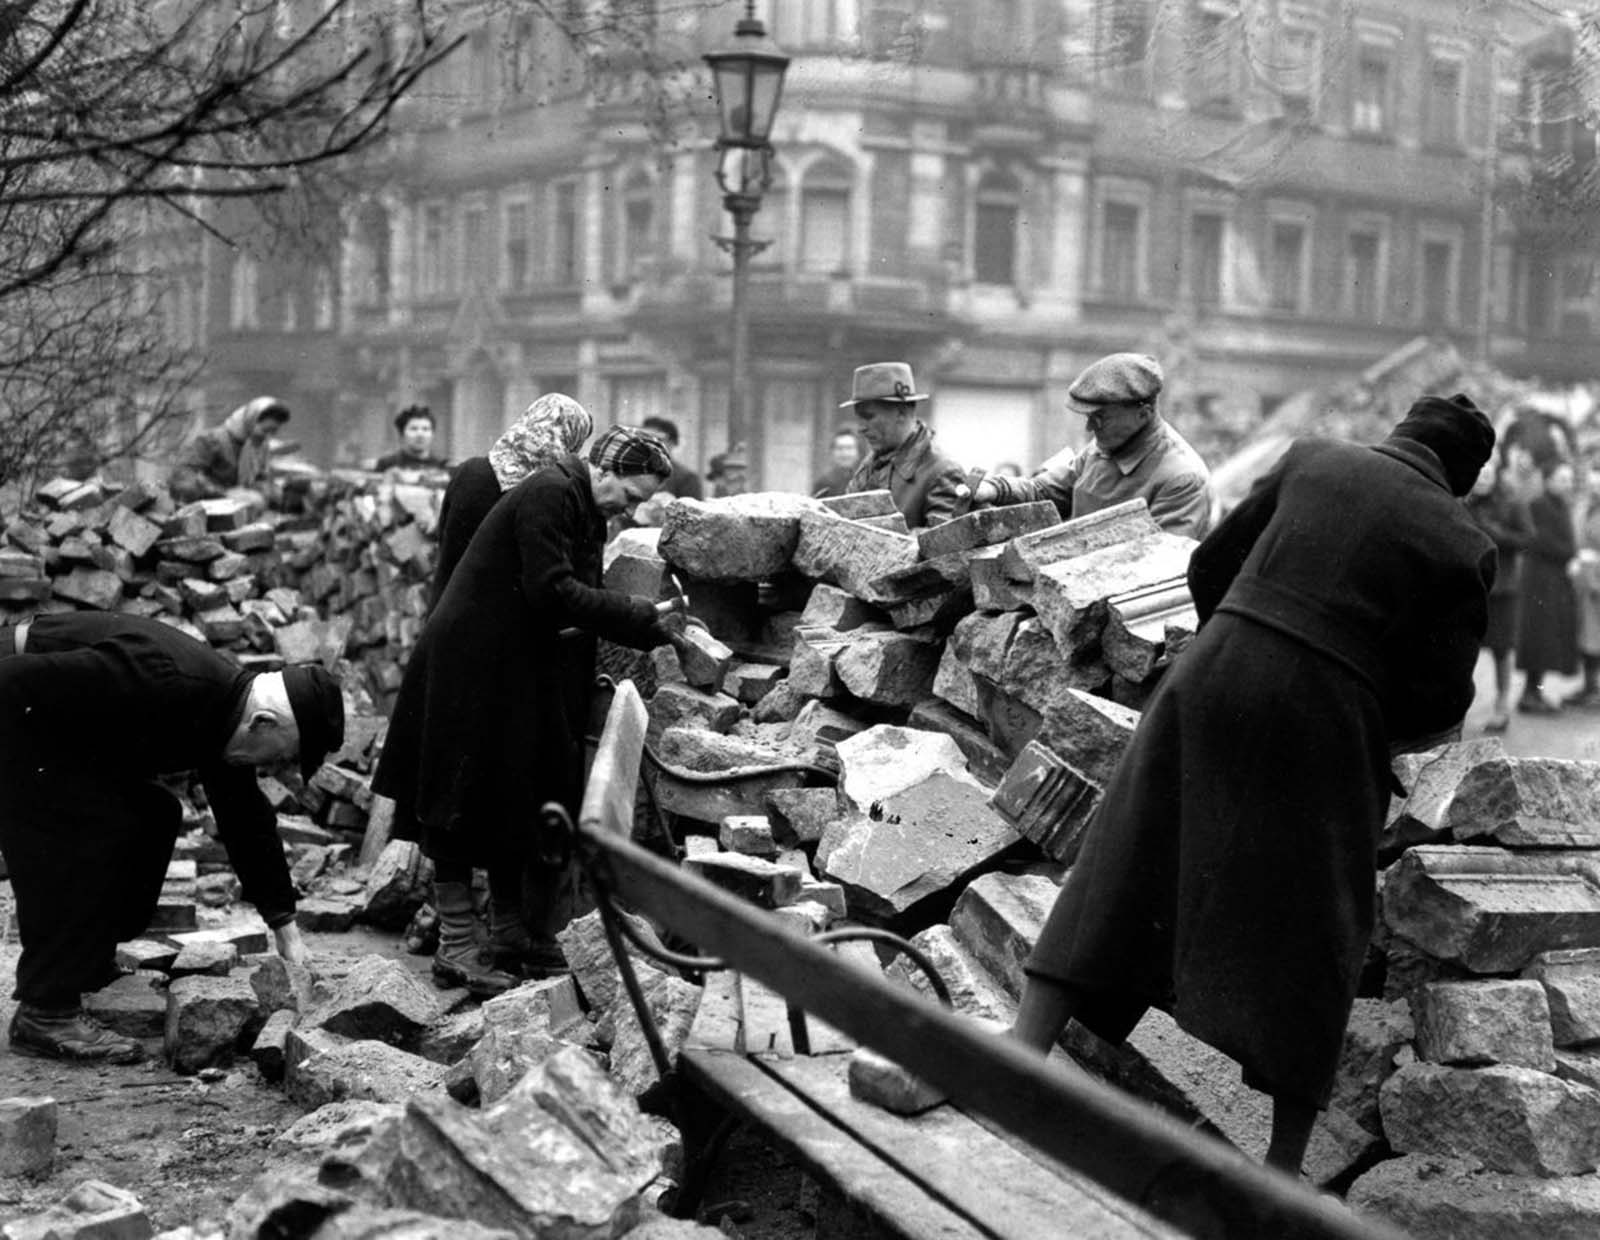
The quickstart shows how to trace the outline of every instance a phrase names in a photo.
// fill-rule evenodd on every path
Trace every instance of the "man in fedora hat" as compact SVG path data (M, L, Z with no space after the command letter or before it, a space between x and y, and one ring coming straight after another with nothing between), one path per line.
M916 391L910 366L897 361L860 366L854 372L851 399L841 403L840 408L854 410L870 454L858 464L846 487L846 493L888 489L910 528L937 525L957 515L965 470L935 447L933 432L917 416L916 405L929 397Z
M974 504L1006 505L1048 499L1055 502L1064 519L1082 516L1136 498L1146 499L1152 518L1166 531L1200 538L1209 527L1212 497L1208 469L1196 451L1160 416L1156 402L1165 380L1159 362L1148 355L1122 352L1103 357L1086 368L1068 388L1066 408L1085 417L1092 441L1081 450L1068 449L1048 459L1030 479L987 475L972 493Z
M255 768L297 758L307 779L343 741L344 709L337 679L320 666L290 666L279 672L251 673L192 637L151 619L114 613L79 612L43 616L19 626L0 626L0 842L13 884L21 942L14 996L20 1002L8 1034L15 1052L72 1061L131 1063L143 1054L139 1042L96 1024L82 1009L81 996L114 981L116 943L136 937L150 924L181 823L180 804L159 782L160 776L197 771L242 890L274 933L279 953L293 964L306 964L306 950L295 920L295 895L273 811L257 782Z

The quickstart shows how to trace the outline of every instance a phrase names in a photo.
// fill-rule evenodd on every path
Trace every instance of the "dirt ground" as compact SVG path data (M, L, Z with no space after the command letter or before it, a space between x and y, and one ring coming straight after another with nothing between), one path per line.
M99 1179L135 1194L158 1232L189 1225L202 1234L220 1229L232 1203L267 1166L269 1144L302 1113L246 1061L197 1077L176 1076L161 1060L159 1040L149 1042L146 1062L129 1066L79 1067L13 1054L0 1035L0 1098L48 1095L58 1103L57 1157L52 1175L37 1182L0 1178L0 1224L41 1211L85 1179ZM800 1172L750 1136L739 1133L728 1145L705 1199L704 1221L744 1240L809 1240L813 1232ZM359 929L344 934L307 934L315 973L337 977L358 957L374 953L394 957L426 976L429 960L405 954L396 935ZM0 1031L8 1026L16 1005L11 998L18 948L11 926L9 884L0 880Z

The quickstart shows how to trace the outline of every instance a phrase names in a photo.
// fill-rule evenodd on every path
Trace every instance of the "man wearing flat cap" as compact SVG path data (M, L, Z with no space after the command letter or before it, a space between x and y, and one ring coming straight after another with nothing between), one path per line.
M1195 639L1174 661L1147 705L1031 956L1013 1036L1044 1054L1071 1018L1115 1044L1127 1036L1148 1006L1163 1007L1186 1031L1237 1060L1248 1083L1274 1100L1267 1164L1297 1174L1318 1109L1326 1106L1375 916L1376 849L1392 786L1391 753L1439 744L1458 724L1473 698L1477 652L1487 621L1496 550L1461 502L1493 448L1495 431L1469 398L1420 399L1383 444L1369 447L1313 438L1300 440L1193 552L1187 579L1201 623Z
M840 405L841 409L853 409L870 453L859 463L846 486L846 493L888 489L909 528L937 525L957 515L965 473L960 465L935 447L933 431L917 417L917 405L929 396L916 392L910 365L898 362L867 364L854 370L851 398Z
M1211 505L1209 471L1199 455L1160 415L1156 404L1165 378L1155 358L1137 353L1115 353L1093 363L1076 378L1067 392L1067 409L1085 417L1092 441L1081 450L1066 450L1047 460L1030 479L988 476L974 489L974 503L1005 505L1048 499L1055 502L1064 519L1079 517L1136 498L1145 498L1152 517L1164 531L1201 538L1209 525Z
M157 780L162 776L195 771L203 784L220 839L250 901L273 931L278 950L290 963L305 964L307 954L295 920L295 896L272 808L257 783L255 768L297 758L307 778L343 742L344 708L337 679L319 666L291 666L275 673L249 673L192 637L151 619L112 613L78 612L43 616L19 626L0 626L0 847L11 874L21 941L14 996L20 1002L8 1034L14 1052L65 1060L131 1063L142 1055L140 1043L98 1025L82 1011L81 996L116 979L115 944L141 935L155 911L181 820L180 804Z

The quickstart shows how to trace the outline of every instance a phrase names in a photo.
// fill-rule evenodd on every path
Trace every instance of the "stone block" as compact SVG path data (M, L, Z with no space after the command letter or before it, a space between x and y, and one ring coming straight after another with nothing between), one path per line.
M139 939L116 945L116 966L127 973L144 970L166 972L176 958L179 949L169 942L149 939Z
M719 830L718 840L721 848L731 852L772 860L777 858L779 848L774 836L772 824L765 815L730 815L723 818Z
M1397 778L1408 791L1406 798L1393 802L1386 825L1386 842L1397 844L1429 842L1449 829L1448 816L1456 792L1467 772L1481 763L1505 757L1504 744L1500 738L1491 736L1443 746L1420 753L1401 755L1395 762Z
M808 866L801 870L802 876L797 902L817 905L825 910L830 922L844 919L849 913L848 894L841 885L818 879L811 875Z
M1513 1237L1537 1237L1541 1240L1587 1240L1600 1233L1600 1177L1591 1175L1551 1178L1540 1178L1487 1171L1475 1161L1427 1154L1411 1154L1381 1162L1350 1185L1345 1201L1359 1217L1380 1218L1415 1240L1508 1240Z
M836 746L841 742L866 730L868 725L857 717L834 708L821 701L807 700L791 723L789 734L789 746L799 752L811 754L821 752L824 765L837 766Z
M691 727L671 727L661 734L658 747L660 757L665 764L696 772L717 772L752 766L768 766L795 759L795 753L781 742L763 736L727 735ZM707 821L721 820L719 814Z
M820 841L826 828L841 813L837 791L829 787L775 789L765 794L764 805L775 844L782 847L813 845Z
M1442 825L1451 830L1458 841L1478 840L1513 847L1600 848L1600 762L1572 761L1539 757L1502 757L1473 764L1463 772L1443 816Z
M1501 1065L1474 1069L1419 1063L1400 1068L1382 1087L1381 1104L1384 1131L1393 1149L1403 1153L1424 1153L1476 1159L1489 1169L1523 1175L1560 1176L1587 1173L1600 1166L1600 1092L1529 1068Z
M670 1060L675 1061L678 1053L687 1041L703 995L703 988L678 977L653 971L640 979L646 1003ZM610 1051L610 1076L617 1084L635 1097L656 1086L660 1078L649 1046L631 1003L623 999L613 1004L611 1011L615 1032Z
M910 567L919 557L914 537L877 529L821 511L808 512L801 518L799 539L794 552L794 567L806 575L840 587L874 605L880 601L871 591L871 583L898 570Z
M802 515L817 510L813 500L782 492L762 492L709 500L675 499L667 508L656 552L669 564L697 578L713 580L758 581L785 571L794 553Z
M1141 498L1121 503L1084 516L1019 536L1006 545L1003 554L1004 571L1013 581L1032 582L1041 570L1051 565L1083 556L1102 549L1160 532L1160 528L1150 516L1146 502Z
M1105 626L1109 598L1152 587L1184 575L1197 540L1164 532L1149 534L1039 569L1034 581L1034 606L1043 624L1061 649L1078 649L1098 640Z
M122 1036L141 1038L162 1037L166 1026L169 1001L166 989L159 988L165 979L161 975L148 972L140 972L122 976L99 990L83 996L82 1000L85 1012Z
M363 890L360 916L365 922L391 929L401 929L431 897L433 866L414 841L392 840L386 844L373 865Z
M483 1034L467 1057L483 1106L499 1101L529 1072L568 1045L578 1041L587 1024L581 1009L576 985L569 975L516 987L482 1005Z
M1005 547L986 547L972 553L969 560L969 573L975 609L986 612L999 612L1032 609L1032 582L1020 582L1012 579L1006 571Z
M1005 774L990 803L1020 835L1036 844L1049 858L1063 865L1071 865L1076 859L1084 833L1101 800L1103 789L1037 741L1030 742Z
M239 529L253 522L263 514L265 505L260 499L237 496L224 496L197 501L205 514L207 531L217 533Z
M116 544L136 557L141 557L148 553L162 537L160 525L126 507L118 506L114 511L106 529L107 536Z
M1425 1061L1460 1066L1511 1064L1553 1073L1556 1065L1551 1034L1551 1014L1543 987L1536 980L1492 980L1432 983L1418 988L1411 998L1418 1056Z
M990 739L983 725L973 718L936 696L917 704L907 716L907 726L914 730L935 732L949 736L955 741L967 763L969 771L983 784L993 787L999 784L1013 759L1000 746Z
M277 1082L283 1079L285 1070L287 1038L298 1018L297 1013L285 1008L273 1011L257 1034L250 1047L249 1055L264 1078L270 1082Z
M334 616L327 620L302 620L280 627L275 634L277 651L287 663L320 663L329 668L344 656L354 624L353 616Z
M1050 878L1032 874L1012 875L991 872L973 880L957 899L948 922L957 942L1013 997L1020 995L1024 978L1023 968L1060 890Z
M271 524L264 522L253 522L234 529L221 532L220 537L223 544L229 551L246 555L256 553L273 551L275 544L275 530Z
M238 962L239 952L235 944L223 942L202 942L183 947L170 966L170 974L174 979L187 976L204 976L225 977Z
M623 990L619 973L604 930L600 915L597 911L572 920L556 937L568 962L570 973L591 1012L607 1013ZM659 941L653 929L641 918L623 913L629 917L633 927L649 941ZM630 947L629 954L638 970L654 968Z
M764 908L775 908L791 902L799 896L802 875L798 872L758 857L723 852L697 858L686 858L682 865L684 869L727 891Z
M897 632L859 632L834 658L834 668L841 683L856 698L879 705L910 707L930 695L943 648L938 641Z
M1389 929L1437 959L1458 964L1476 973L1501 973L1519 970L1542 952L1575 947L1600 946L1600 887L1580 868L1560 871L1537 856L1517 855L1503 849L1468 846L1424 845L1410 849L1389 869L1382 896L1383 917Z
M606 565L603 576L603 585L607 590L644 598L654 601L671 596L675 591L668 575L669 571L666 562L657 556L647 556L625 553L613 557Z
M114 572L78 566L64 576L56 577L52 582L55 597L78 603L90 608L105 610L113 610L122 596L123 582Z
M286 1053L285 1094L306 1111L348 1099L393 1103L405 1102L432 1091L442 1091L446 1067L374 1039L350 1042L324 1033L326 1043L302 1042L299 1029L291 1033ZM296 1055L297 1044L310 1050L303 1058Z
M960 655L954 642L945 642L932 684L933 695L958 711L976 719L980 714L982 709L979 687L969 665Z
M237 552L229 551L205 565L207 579L214 582L225 583L237 578L247 570L249 561L246 556Z
M328 895L312 895L297 900L296 922L303 930L326 933L339 933L349 930L355 923L363 908L361 900L348 896Z
M963 516L930 528L916 531L921 557L930 560L943 555L966 552L1002 543L1034 532L1059 527L1059 512L1053 501L1038 501L1016 505L975 509Z
M959 748L949 736L888 725L876 725L837 743L836 748L841 767L840 789L847 802L863 812L869 812L874 805L939 773L977 789L979 783L968 773Z
M795 719L810 699L786 679L782 679L752 708L751 717L756 724L768 724L790 722Z
M1341 1057L1329 1106L1340 1111L1370 1132L1382 1132L1379 1104L1381 1086L1396 1069L1403 1050L1409 1055L1414 1032L1409 1003L1404 1000L1389 1001L1359 996L1354 1002L1344 1035Z
M712 635L708 629L692 625L686 627L679 644L675 644L685 679L690 686L714 693L721 691L724 678L735 660L732 649Z
M847 1071L848 1089L853 1098L901 1116L919 1115L945 1102L946 1095L922 1081L885 1056L866 1047L860 1047L851 1053Z
M649 702L649 733L654 742L668 728L682 725L695 726L725 734L743 714L738 700L726 695L708 693L685 684L661 684Z
M374 955L361 957L336 984L331 995L303 1017L305 1025L355 1040L374 1039L402 1045L415 1043L423 1030L442 1014L436 992L396 959Z
M1101 632L1101 652L1103 660L1113 673L1135 683L1143 683L1151 677L1167 654L1169 637L1192 637L1199 627L1199 620L1190 595L1186 578L1179 576L1169 581L1108 598L1106 622Z
M874 517L891 516L898 513L892 494L888 489L849 493L824 498L817 501L823 508L837 516L853 520L861 520Z
M964 664L970 675L982 675L997 683L1005 678L1005 660L1023 617L1016 613L987 613L979 612L964 618L956 626L948 639L947 648L953 651L955 659Z
M0 1231L6 1240L147 1240L155 1234L150 1220L138 1198L132 1193L102 1181L90 1179L79 1183L61 1199L40 1213L8 1223Z
M203 565L225 554L226 548L219 539L203 536L182 535L163 539L155 545L156 552L164 560L197 565Z
M55 1099L44 1096L14 1096L0 1100L0 1177L40 1177L48 1175L53 1168L59 1111Z
M169 988L163 1050L175 1071L187 1074L229 1059L235 1051L249 1045L264 1021L255 993L247 977L232 975L224 977L194 976L175 980Z
M252 911L238 910L230 914L227 923L202 929L179 932L166 936L180 949L200 944L215 943L228 943L236 948L241 958L267 951L270 932L261 918Z
M833 634L833 630L814 630L802 628L796 630L790 655L788 683L792 691L805 697L820 698L838 697L845 691L837 672L836 660L849 643Z
M845 590L821 581L814 586L801 614L800 625L844 632L869 624L882 624L885 620L884 613Z
M876 816L845 819L832 828L817 852L821 875L845 887L852 917L884 922L906 917L923 901L941 897L1013 848L1021 837L987 804L988 792L972 782L937 772L876 802Z
M1015 1013L1015 1003L958 940L954 931L948 924L936 924L920 932L910 940L929 960L949 991L953 1010L983 1020L1008 1023ZM885 969L885 976L901 981L931 999L936 997L927 975L904 955L897 955Z
M1534 959L1523 971L1523 976L1533 978L1543 985L1548 1000L1555 1044L1560 1047L1581 1047L1600 1041L1600 949L1588 948L1544 953Z
M722 680L722 687L727 694L746 706L755 706L782 681L786 673L784 668L772 664L745 662L735 662L728 669Z

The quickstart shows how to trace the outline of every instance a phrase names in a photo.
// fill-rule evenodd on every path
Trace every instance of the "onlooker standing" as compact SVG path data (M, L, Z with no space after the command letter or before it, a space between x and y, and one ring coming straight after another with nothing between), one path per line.
M272 396L260 396L233 410L219 426L199 432L184 445L168 481L172 495L182 502L218 497L232 487L253 487L267 471L267 443L291 419L288 408Z
M1569 675L1577 671L1576 600L1570 570L1577 550L1570 503L1574 488L1574 471L1571 464L1560 460L1543 473L1543 491L1529 506L1534 533L1525 550L1518 644L1518 664L1527 677L1517 708L1521 714L1557 714L1561 707L1550 702L1542 692L1542 679L1547 672Z
M708 465L707 481L711 483L712 497L719 498L745 494L748 490L748 461L743 444L735 444L727 452L714 455Z
M1489 598L1488 624L1482 645L1490 652L1494 667L1495 693L1492 716L1484 728L1489 733L1503 732L1508 728L1513 654L1516 647L1521 584L1521 556L1534 534L1526 504L1515 494L1515 482L1508 467L1496 456L1484 465L1465 504L1474 521L1496 544L1498 568Z
M862 436L872 453L858 464L845 490L850 493L888 489L909 528L933 526L953 518L961 501L965 472L959 464L936 447L934 433L917 415L917 404L930 398L916 391L911 368L907 363L891 362L859 366L853 374L852 397L839 407L854 409Z
M673 460L673 472L656 494L680 498L704 499L704 484L699 474L685 466L678 458L681 439L678 426L674 421L660 416L653 416L642 420L641 429L654 434L662 440Z
M536 399L516 422L501 435L486 456L470 458L455 471L443 496L439 520L439 552L430 592L430 610L437 605L454 570L483 519L500 498L538 468L579 450L593 431L593 419L578 402L560 393L549 393Z
M828 469L814 481L812 495L816 498L825 498L844 494L850 478L862 456L860 441L855 431L848 428L842 428L835 432L830 445L830 464Z
M1565 704L1589 710L1600 709L1600 496L1595 493L1596 475L1591 466L1587 471L1586 483L1578 500L1576 525L1577 555L1573 579L1577 605L1577 645L1582 664L1583 684L1579 691L1567 699Z
M379 472L394 468L425 469L442 469L447 467L447 460L432 454L432 447L436 432L435 418L427 405L411 405L402 409L394 420L395 427L401 438L401 446L396 450L378 459L373 468Z

